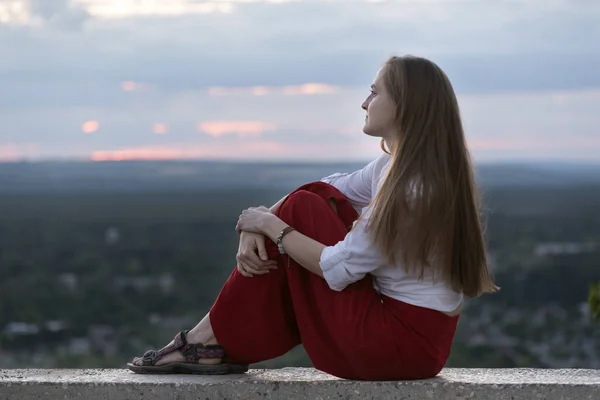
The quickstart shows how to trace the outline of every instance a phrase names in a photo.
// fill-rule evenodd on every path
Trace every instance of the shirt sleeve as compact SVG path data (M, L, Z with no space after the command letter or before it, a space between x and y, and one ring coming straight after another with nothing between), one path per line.
M338 242L336 245L325 247L320 256L320 266L323 272L324 277L330 288L336 291L343 291L348 285L361 279L367 274L382 266L382 259L377 248L368 239L365 229L366 223L365 218L360 218L356 223L354 227L346 236L343 241Z
M376 167L381 158L380 157L359 170L349 173L338 173L322 178L321 181L330 184L340 191L350 202L355 209L359 210L367 206L372 201L372 182Z

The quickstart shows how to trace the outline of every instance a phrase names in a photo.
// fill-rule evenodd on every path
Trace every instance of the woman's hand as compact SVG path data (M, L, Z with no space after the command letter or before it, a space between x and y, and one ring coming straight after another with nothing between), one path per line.
M236 231L240 232L245 231L264 234L264 229L267 223L270 218L276 218L269 208L263 206L258 207L251 207L243 211L238 220L236 227Z
M264 234L242 231L240 237L238 252L236 256L238 273L246 277L251 277L254 275L262 275L270 272L271 269L277 268L277 262L274 260L268 260L265 245L265 238Z

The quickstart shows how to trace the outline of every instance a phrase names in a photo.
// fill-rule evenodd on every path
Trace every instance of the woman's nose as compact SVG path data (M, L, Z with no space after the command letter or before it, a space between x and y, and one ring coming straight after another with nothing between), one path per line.
M368 107L368 102L366 101L365 100L362 104L361 108L366 111Z

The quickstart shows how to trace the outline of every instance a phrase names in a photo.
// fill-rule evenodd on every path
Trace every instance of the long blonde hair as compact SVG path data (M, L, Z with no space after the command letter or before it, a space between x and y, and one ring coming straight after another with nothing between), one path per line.
M378 246L390 263L400 262L407 272L416 272L422 278L426 270L441 274L442 279L456 291L464 293L468 297L476 297L483 293L498 291L488 267L483 226L471 162L465 139L457 100L449 79L437 65L427 59L410 56L397 57L393 56L384 64L383 80L388 93L396 106L395 127L398 132L397 145L393 147L386 177L372 204L372 210L367 227L374 244ZM382 139L382 149L387 152Z

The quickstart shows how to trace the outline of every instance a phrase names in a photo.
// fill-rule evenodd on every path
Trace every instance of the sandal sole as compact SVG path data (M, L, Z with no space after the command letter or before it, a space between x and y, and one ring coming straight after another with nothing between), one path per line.
M184 374L207 375L241 374L248 371L248 366L236 364L219 364L213 365L182 363L173 363L160 366L139 366L129 363L126 365L132 372L140 374Z

